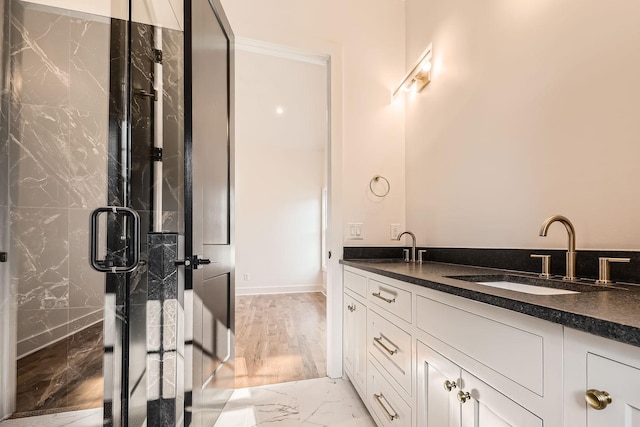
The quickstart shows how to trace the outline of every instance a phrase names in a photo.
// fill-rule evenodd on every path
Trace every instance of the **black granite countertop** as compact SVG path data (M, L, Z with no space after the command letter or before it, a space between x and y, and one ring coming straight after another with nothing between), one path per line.
M612 286L586 286L587 292L556 295L537 295L486 286L467 281L452 278L447 276L459 276L509 274L535 279L536 275L509 271L432 262L418 263L414 264L391 260L340 260L341 264L421 286L532 316L596 335L640 347L640 286L620 284Z

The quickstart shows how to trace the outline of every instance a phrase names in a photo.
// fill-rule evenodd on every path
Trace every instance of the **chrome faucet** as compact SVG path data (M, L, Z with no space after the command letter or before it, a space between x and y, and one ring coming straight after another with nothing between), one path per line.
M416 263L416 238L414 234L410 231L404 231L397 236L397 240L400 241L402 236L406 234L410 235L412 239L412 245L410 262Z
M551 224L555 222L561 222L566 228L568 235L568 249L566 255L566 274L563 280L570 281L576 280L575 271L576 263L576 259L575 230L573 225L569 219L560 215L554 215L545 220L542 225L539 235L545 237Z

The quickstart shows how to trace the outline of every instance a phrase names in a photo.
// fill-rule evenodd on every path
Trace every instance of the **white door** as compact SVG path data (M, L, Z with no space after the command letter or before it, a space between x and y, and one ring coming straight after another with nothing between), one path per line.
M543 421L532 413L489 386L477 378L463 370L462 375L463 389L459 391L462 404L462 427L543 427Z
M599 410L587 405L587 427L640 427L640 370L593 354L587 354L587 387L591 398L597 400L598 396L606 406ZM610 403L606 396L610 397Z
M419 427L455 427L460 426L461 418L461 406L456 396L461 387L461 371L459 367L443 356L419 341L417 345L417 418Z

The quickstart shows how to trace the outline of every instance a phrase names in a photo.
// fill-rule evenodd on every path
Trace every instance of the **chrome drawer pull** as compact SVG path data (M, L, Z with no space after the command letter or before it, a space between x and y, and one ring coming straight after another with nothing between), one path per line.
M399 418L399 416L393 408L391 408L393 414L387 409L385 405L382 401L382 399L386 399L381 392L380 394L374 394L374 397L385 413L387 417L390 421L394 421L394 420Z
M392 356L398 353L398 349L396 349L392 350L383 343L382 342L382 336L378 337L374 337L374 341L377 343Z
M394 303L395 301L395 296L393 299L389 299L382 296L380 292L376 292L378 293L372 293L373 296L378 298L388 303Z

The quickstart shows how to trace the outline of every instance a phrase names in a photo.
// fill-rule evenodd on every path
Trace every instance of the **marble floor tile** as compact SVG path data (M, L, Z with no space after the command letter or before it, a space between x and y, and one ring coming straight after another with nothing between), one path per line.
M374 423L352 386L347 380L335 380L327 378L315 379L235 390L214 427L241 427L268 426L284 427L321 426L344 427L376 427Z
M235 390L214 427L315 427L319 426L336 427L376 427L374 422L348 380L320 378L315 379ZM0 423L0 427L26 427L35 426L58 427L66 426L75 427L95 427L102 426L102 409L92 409L26 418L8 420Z
M95 409L83 410L31 417L13 419L0 422L0 427L31 427L35 426L56 427L61 427L65 426L74 427L98 427L103 425L103 412L102 408Z

